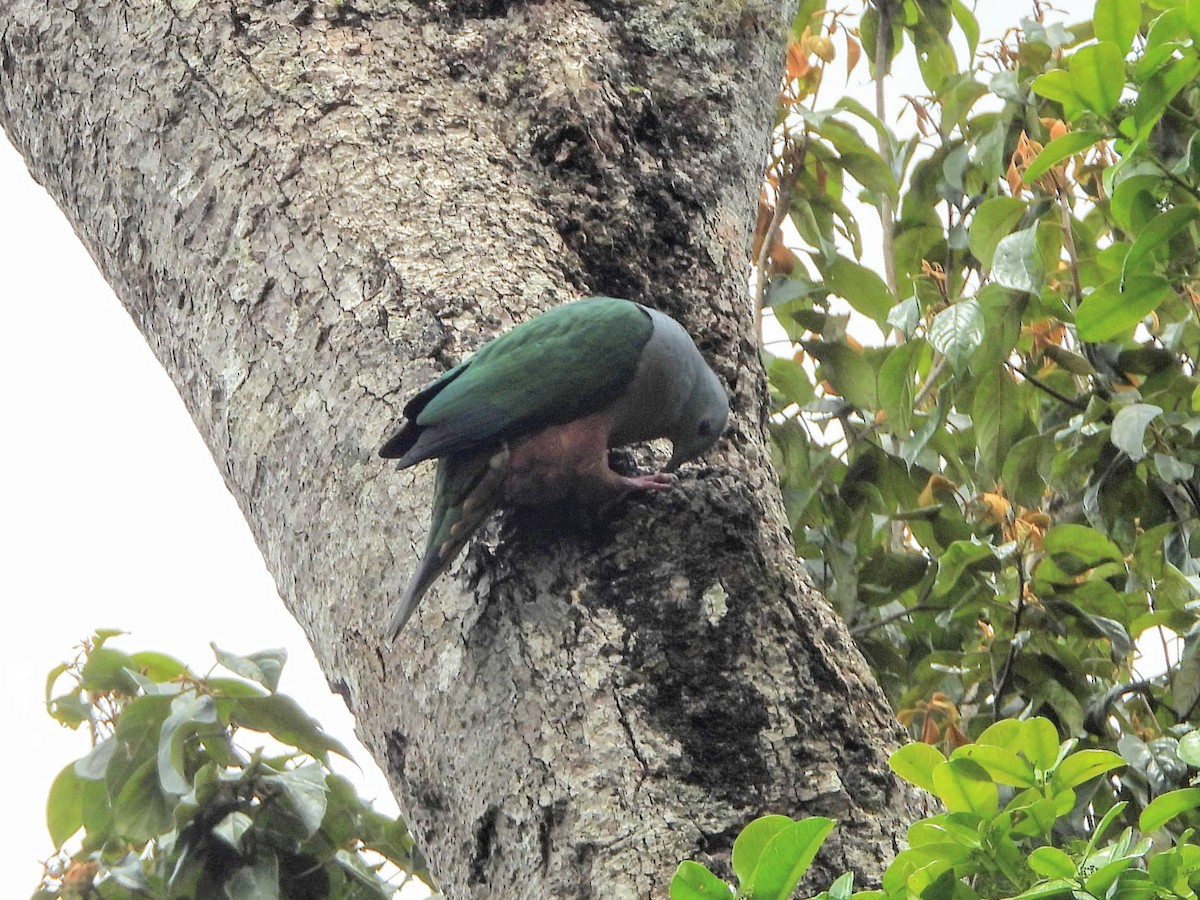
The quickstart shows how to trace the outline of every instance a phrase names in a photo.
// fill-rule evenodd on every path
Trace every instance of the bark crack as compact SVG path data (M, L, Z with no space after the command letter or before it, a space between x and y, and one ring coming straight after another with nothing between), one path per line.
M636 781L634 789L634 799L636 802L638 796L641 792L644 783L650 772L650 766L642 754L636 738L631 720L622 703L619 689L614 686L611 693L618 715L618 719L625 733L630 750L640 766L641 772Z

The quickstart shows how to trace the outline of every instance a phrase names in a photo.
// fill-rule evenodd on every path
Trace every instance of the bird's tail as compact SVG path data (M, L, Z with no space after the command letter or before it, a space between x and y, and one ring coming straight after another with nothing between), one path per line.
M413 615L420 601L431 585L450 565L480 526L499 505L502 498L507 458L507 448L492 448L464 457L452 457L439 460L432 507L433 514L425 553L392 613L385 633L389 641L394 640Z

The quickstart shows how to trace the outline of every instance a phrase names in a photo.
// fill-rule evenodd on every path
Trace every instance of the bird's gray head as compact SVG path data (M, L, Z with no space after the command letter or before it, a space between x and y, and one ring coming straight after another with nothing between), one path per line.
M672 442L672 455L664 471L673 473L684 462L701 456L715 445L726 428L729 412L728 398L718 376L702 361L699 374L669 436Z

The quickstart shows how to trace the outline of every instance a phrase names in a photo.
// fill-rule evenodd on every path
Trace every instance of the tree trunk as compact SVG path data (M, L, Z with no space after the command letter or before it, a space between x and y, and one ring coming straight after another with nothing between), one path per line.
M764 386L745 288L749 226L769 132L788 10L768 0L356 0L352 2L0 1L0 123L68 217L172 377L249 522L286 603L306 630L331 684L354 710L360 735L386 769L435 874L450 897L661 897L678 859L726 857L736 831L756 813L825 814L840 819L817 878L851 867L875 877L914 808L912 798L887 774L885 754L897 735L891 714L844 629L807 583L794 556L766 446ZM427 521L433 466L398 472L374 456L411 392L488 338L541 310L587 292L630 297L671 311L694 333L733 395L734 426L710 465L686 468L677 490L587 514L502 516L441 581L395 646L380 641L389 606L412 571Z

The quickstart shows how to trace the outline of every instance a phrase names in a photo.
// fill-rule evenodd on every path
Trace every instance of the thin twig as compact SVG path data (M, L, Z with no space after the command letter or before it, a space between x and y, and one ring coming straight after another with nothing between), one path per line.
M851 636L857 637L890 624L895 621L909 616L915 613L936 609L937 607L918 604L910 608L906 608L877 620L860 625L851 629Z
M1064 244L1068 254L1073 282L1075 303L1074 308L1083 300L1078 258L1071 225L1071 213L1065 188L1059 187L1058 196L1062 218L1062 227L1064 238Z
M1058 400L1080 411L1086 411L1088 407L1087 403L1063 394L1028 372L1020 366L1006 360L1005 365L1012 371L1018 374L1032 385Z
M915 396L912 405L914 410L918 409L928 396L935 385L937 380L946 367L948 361L945 356L939 356L931 367L930 371L921 388Z
M993 721L999 721L1004 694L1009 688L1012 677L1012 670L1017 652L1017 637L1020 631L1021 621L1026 604L1024 594L1025 581L1024 560L1019 558L1017 567L1018 581L1018 602L1014 617L1012 629L1012 636L999 684L995 688L993 692Z
M770 223L764 235L756 263L756 278L754 320L754 327L758 346L763 346L762 311L766 304L768 263L772 247L789 210L793 185L792 170L790 164L782 160L779 182L780 186L776 192L775 205Z
M886 116L884 79L887 62L886 58L887 46L886 36L890 34L891 28L889 3L876 3L879 16L874 52L875 93L876 115L882 126ZM890 196L884 191L880 198L880 216L882 236L882 249L887 286L894 297L898 294L898 278L896 270L894 247L895 213ZM885 132L878 135L880 155L890 173L894 162L891 146Z

